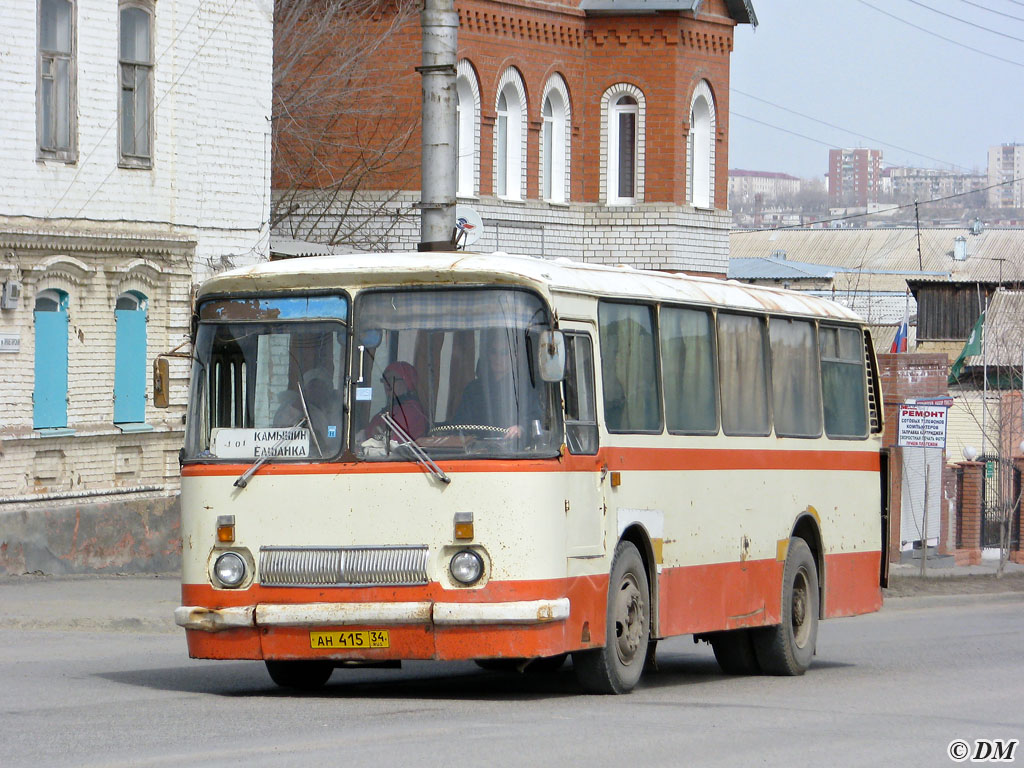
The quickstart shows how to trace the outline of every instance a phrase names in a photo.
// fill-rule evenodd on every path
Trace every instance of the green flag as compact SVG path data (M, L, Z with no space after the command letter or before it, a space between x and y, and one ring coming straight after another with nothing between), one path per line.
M971 333L960 354L951 366L950 373L948 379L948 384L956 384L962 371L967 357L982 354L982 339L985 314L983 311L973 328Z

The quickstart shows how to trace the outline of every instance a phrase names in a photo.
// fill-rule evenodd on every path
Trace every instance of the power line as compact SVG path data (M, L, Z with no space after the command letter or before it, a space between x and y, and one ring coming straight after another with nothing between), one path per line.
M957 193L947 196L890 207L883 211L852 214L815 221L814 224L824 224L861 218L883 214L889 215L894 211L907 209L919 205L924 205L941 202L974 194L978 194L996 188L1022 182L1024 177L1021 177L965 192ZM803 229L808 227L803 224L797 225L787 225L750 230L745 231L773 231L791 229Z
M953 39L928 30L904 19L881 9L864 0L857 0L855 1L875 11L909 26L919 31L932 36L987 57L1001 61L1015 66L1024 68L1024 63L995 55L984 50L972 47Z
M983 26L931 7L917 0L905 0L912 4L923 8L939 15L980 30L1019 42L1024 42L1022 38Z
M812 142L834 149L841 149L839 145L823 141L792 130L739 113L734 110L730 110L730 115L740 117L750 121Z
M1024 22L1024 18L989 8L979 3L974 2L971 0L959 0L966 4L986 11L997 15L1017 21Z
M784 111L826 126L878 144L923 158L956 168L965 172L969 170L958 164L937 158L869 136L860 133L797 111L754 95L732 88L732 92L769 105Z

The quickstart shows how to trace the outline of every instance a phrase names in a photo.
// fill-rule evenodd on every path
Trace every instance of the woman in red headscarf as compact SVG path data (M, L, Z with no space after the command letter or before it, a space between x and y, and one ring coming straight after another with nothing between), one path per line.
M388 429L383 416L389 413L397 424L413 439L418 439L427 433L429 421L417 395L418 375L414 366L405 361L394 361L385 368L382 378L387 397L385 408L372 418L367 428L367 435L385 434Z

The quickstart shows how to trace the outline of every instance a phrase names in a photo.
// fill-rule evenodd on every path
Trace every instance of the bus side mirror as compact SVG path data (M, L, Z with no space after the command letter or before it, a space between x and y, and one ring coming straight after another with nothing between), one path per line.
M566 359L564 334L559 331L546 330L540 333L537 348L537 367L542 381L549 382L559 382L563 380L565 375L565 365Z
M169 364L167 358L163 357L158 357L154 360L153 369L153 406L160 408L166 408L169 404Z

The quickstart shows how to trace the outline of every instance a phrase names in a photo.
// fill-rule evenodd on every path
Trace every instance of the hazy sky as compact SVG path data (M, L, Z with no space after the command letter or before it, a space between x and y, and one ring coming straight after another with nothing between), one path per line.
M870 147L883 149L883 164L985 170L989 145L1024 141L1024 0L752 0L760 26L740 25L736 30L731 82L730 168L785 172L804 177L825 175L829 147Z

